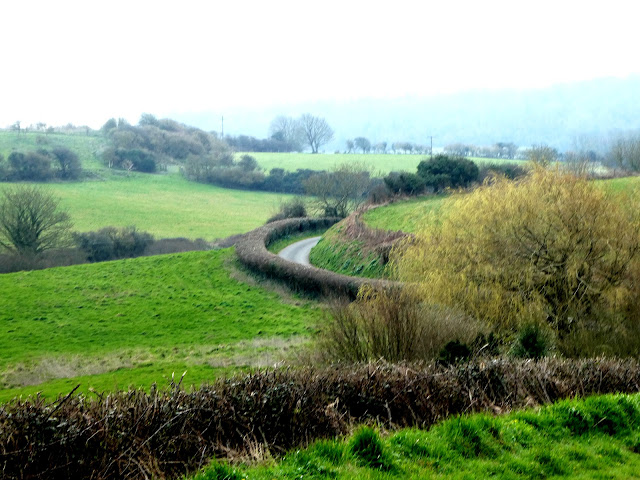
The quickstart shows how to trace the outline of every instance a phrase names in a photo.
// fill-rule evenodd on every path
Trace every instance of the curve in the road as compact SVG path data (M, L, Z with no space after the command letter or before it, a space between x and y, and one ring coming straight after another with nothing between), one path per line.
M286 260L303 265L310 265L309 258L311 249L318 243L322 236L316 236L296 242L286 247L278 253L278 256Z

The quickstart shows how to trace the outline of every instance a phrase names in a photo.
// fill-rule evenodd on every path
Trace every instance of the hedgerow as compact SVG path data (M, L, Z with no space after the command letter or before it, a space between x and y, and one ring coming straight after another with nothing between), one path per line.
M139 390L92 397L71 394L50 404L40 397L16 400L0 408L0 471L5 479L39 478L56 479L175 478L202 467L210 458L239 455L261 446L273 454L306 444L315 439L346 433L352 424L376 422L386 428L413 426L425 428L451 415L483 411L499 413L526 406L550 403L563 398L615 392L631 393L640 390L640 364L633 360L624 361L600 358L585 360L548 359L535 362L501 359L451 366L431 364L369 364L334 366L324 369L305 368L298 370L283 368L263 371L221 380L192 392L182 391L176 383L166 390L152 389L150 393Z
M341 296L356 297L361 286L367 284L380 287L385 286L388 282L343 275L310 266L301 265L286 260L268 251L266 247L272 242L283 236L315 229L325 229L336 223L340 218L297 218L292 219L276 221L249 232L236 242L236 253L240 261L247 267L268 277L280 280L288 284L293 289L316 295Z

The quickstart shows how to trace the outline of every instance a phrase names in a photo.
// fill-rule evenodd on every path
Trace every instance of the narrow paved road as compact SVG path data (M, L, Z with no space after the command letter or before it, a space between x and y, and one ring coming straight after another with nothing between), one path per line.
M278 253L279 256L287 260L304 265L310 265L309 260L309 255L312 248L318 243L322 236L317 236L296 242L286 247Z

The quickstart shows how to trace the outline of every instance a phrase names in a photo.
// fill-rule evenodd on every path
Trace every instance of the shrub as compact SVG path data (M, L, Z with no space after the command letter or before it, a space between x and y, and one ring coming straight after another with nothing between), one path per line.
M9 176L11 180L28 181L43 181L51 179L53 176L51 168L51 160L47 151L40 151L36 152L29 152L25 153L17 152L13 152L8 156L9 168Z
M591 182L568 175L539 168L517 182L499 178L469 194L452 197L448 216L441 223L428 225L393 255L399 280L410 282L416 298L458 309L473 317L485 319L495 326L515 331L523 322L547 323L556 334L559 348L567 354L574 354L564 342L577 332L587 332L599 324L614 327L622 336L626 327L630 334L637 331L639 285L634 279L640 268L638 256L640 249L640 215L632 198L621 198L607 194ZM614 354L620 338L602 336Z
M55 158L58 164L58 174L60 178L68 180L80 178L79 177L82 171L81 164L77 154L66 148L55 148L52 152L53 157Z
M525 165L510 163L481 163L479 167L478 181L482 182L496 175L505 177L512 180L522 177L528 173L528 169Z
M284 202L280 205L279 212L273 216L268 219L266 223L270 223L279 220L290 218L307 217L307 213L304 199L300 197L296 197L288 201Z
M458 340L454 340L447 343L440 352L438 359L439 363L446 365L451 365L469 360L472 354L472 350L466 344L461 342Z
M538 323L531 323L526 325L519 331L511 353L518 358L529 358L538 359L547 355L550 349L551 340L548 333Z
M91 262L98 262L116 259L136 257L142 255L146 248L153 243L153 237L149 233L139 231L133 226L124 228L106 227L94 232L78 233L74 234L74 239L78 248L86 252L87 260Z
M452 342L461 342L470 343L477 337L481 329L480 324L450 310L424 304L397 287L379 291L365 286L361 291L356 301L350 304L335 302L331 310L331 319L322 330L318 347L320 352L331 361L344 361L355 362L382 359L389 361L402 361L431 360L437 358L442 349ZM464 358L471 356L468 351Z
M417 168L417 174L423 179L425 184L430 187L436 192L445 188L453 188L466 187L478 179L479 169L475 163L463 157L453 156L439 154L428 160L424 160L420 162Z
M391 172L388 176L384 177L384 182L388 189L395 194L402 195L416 195L425 191L426 185L424 178L417 174L405 172Z

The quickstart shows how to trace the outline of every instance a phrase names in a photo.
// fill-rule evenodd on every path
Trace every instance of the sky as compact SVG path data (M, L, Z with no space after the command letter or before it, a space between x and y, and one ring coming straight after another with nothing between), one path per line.
M610 0L606 2L570 1L438 1L309 1L187 0L175 1L111 0L107 2L57 0L1 2L0 43L2 62L0 73L0 129L20 120L23 126L32 123L88 125L97 129L110 117L122 117L136 124L142 112L162 117L186 112L220 112L331 99L340 101L362 98L428 97L468 90L514 88L535 88L602 77L623 77L640 74L637 49L640 44L635 1Z

